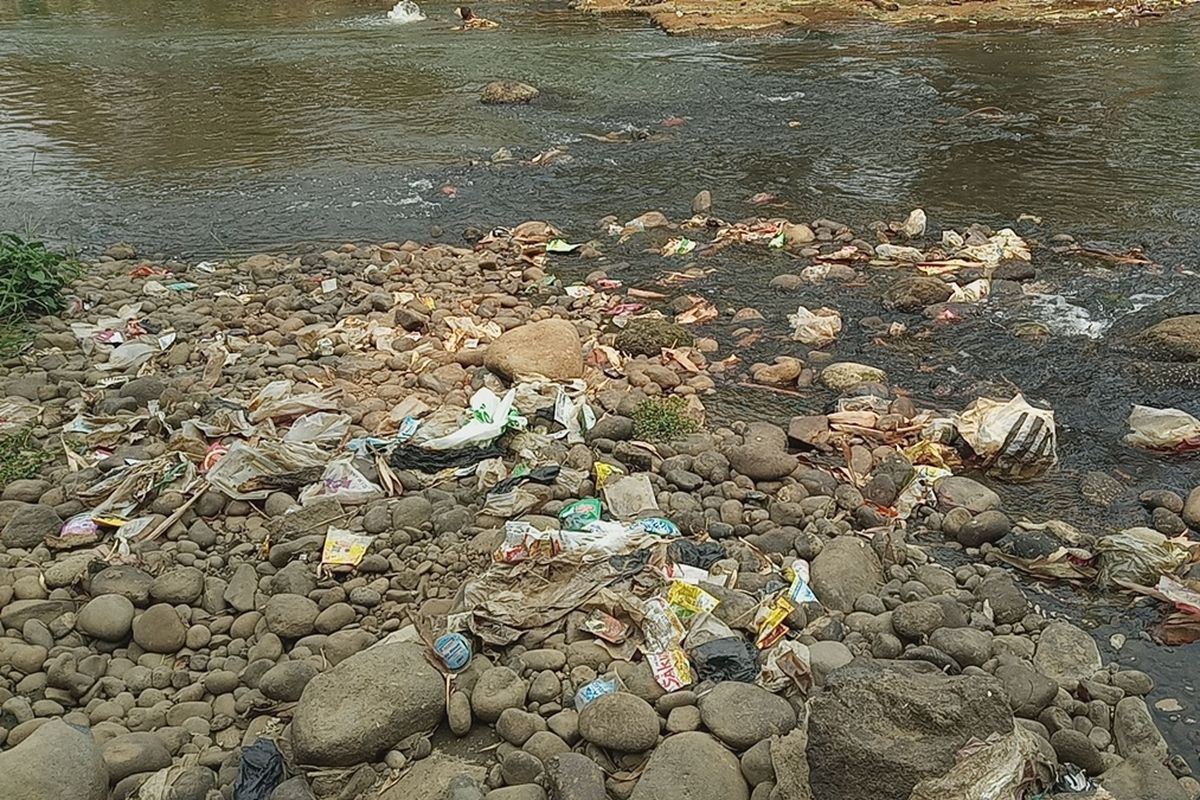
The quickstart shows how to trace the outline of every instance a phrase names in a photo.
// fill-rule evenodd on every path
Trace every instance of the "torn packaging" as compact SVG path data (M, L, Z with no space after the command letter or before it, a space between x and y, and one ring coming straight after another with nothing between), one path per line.
M489 645L510 645L527 631L557 626L567 615L582 605L598 591L621 579L621 574L611 566L607 558L598 559L585 551L565 551L549 559L529 559L514 565L494 564L484 573L465 582L460 589L450 616L466 615L467 627Z

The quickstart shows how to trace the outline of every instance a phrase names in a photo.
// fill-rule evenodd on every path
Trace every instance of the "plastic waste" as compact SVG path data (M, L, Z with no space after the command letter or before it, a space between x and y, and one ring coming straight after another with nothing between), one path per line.
M588 525L599 520L602 512L602 506L601 501L595 498L584 498L568 505L560 511L559 516L564 530L575 531L581 531L586 530Z
M329 445L337 446L348 434L352 418L346 414L323 412L316 412L297 419L283 436L284 441Z
M527 482L532 482L544 485L554 484L562 470L560 466L551 464L540 466L528 471L519 473L514 469L513 474L496 483L489 491L493 493L503 493L511 490Z
M1161 575L1171 573L1189 559L1189 554L1187 550L1173 543L1160 533L1150 528L1134 527L1111 535L1100 537L1095 544L1099 567L1098 577L1105 585L1116 586L1131 583L1145 585L1154 585Z
M971 739L958 754L955 765L943 775L922 780L913 789L909 800L1025 800L1030 790L1047 786L1052 780L1051 766L1041 754L1036 736L1017 725L1012 733L1002 736L994 734L985 741Z
M678 539L670 543L667 550L667 556L673 562L707 570L718 561L727 557L726 548L720 542L712 541L699 543L686 539Z
M536 557L552 557L563 550L562 532L557 530L541 531L526 521L510 521L505 524L505 537L501 544L493 554L493 559L498 562L514 564Z
M0 433L6 433L10 431L19 429L37 420L43 412L43 408L23 398L15 396L0 398Z
M667 649L646 654L646 660L657 683L667 692L678 691L693 683L695 679L686 653L677 645Z
M988 472L1007 478L1026 479L1041 475L1057 462L1054 411L1032 407L1021 394L1007 401L979 398L958 416L957 423L958 432L976 454L986 460Z
M451 672L457 672L466 668L472 657L472 651L470 643L462 634L455 632L447 632L434 641L434 651Z
M328 464L319 481L301 491L299 498L301 505L305 505L318 498L329 497L337 500L344 505L359 505L383 497L385 493L381 487L371 481L353 466L351 458L341 458Z
M653 488L648 476L645 472L621 477L607 482L603 490L605 504L612 516L618 519L630 519L645 511L655 511L659 508Z
M696 242L684 237L677 237L669 240L660 250L660 255L667 256L685 255L692 252L696 247Z
M671 538L680 537L682 533L678 526L669 520L659 517L647 517L636 521L633 525L645 533L666 538Z
M704 644L689 648L689 654L693 660L698 678L703 681L724 681L729 680L750 683L756 682L759 674L758 654L753 645L741 636L733 636L710 641Z
M977 303L988 297L990 293L991 283L989 279L977 279L964 285L952 284L952 294L947 302L956 303L972 304Z
M589 615L582 625L581 629L605 641L615 644L619 644L625 641L628 634L629 626L620 620L596 608Z
M457 431L422 443L422 448L428 450L449 450L471 445L485 445L497 438L506 430L524 428L526 424L525 418L513 412L513 404L516 394L515 389L510 389L502 399L489 388L483 387L472 396L468 413L469 420Z
M763 653L764 662L756 682L768 691L780 692L792 685L806 693L812 686L811 655L808 647L802 643L794 640L784 639Z
M842 318L836 310L825 307L812 311L802 305L797 308L796 313L788 316L788 320L793 328L792 339L814 347L822 347L835 341L842 330Z
M340 392L336 389L326 389L321 391L295 394L295 382L284 379L270 382L260 390L248 404L249 417L250 423L257 423L267 419L277 420L292 419L317 411L336 409L336 398Z
M1167 408L1163 409L1146 406L1134 405L1128 419L1128 423L1131 431L1125 438L1126 442L1132 445L1149 449L1174 451L1178 452L1194 450L1200 450L1200 420L1190 414L1176 408Z
M123 343L110 352L108 361L96 365L101 371L125 371L139 367L163 351L157 342L153 343L141 340Z
M283 757L276 745L270 739L258 738L253 745L242 749L241 758L233 788L233 800L269 800L271 794L283 779L284 771Z
M394 469L409 469L427 473L435 473L447 468L469 466L491 458L502 457L505 451L497 446L478 447L474 446L443 450L428 450L421 447L409 446L401 446L394 449L388 459L388 464Z
M583 686L576 692L574 701L576 710L580 710L589 703L602 696L620 691L625 686L617 675L606 675L598 678Z
M322 551L321 565L325 567L356 567L361 563L373 541L373 536L359 535L346 530L330 527L327 532Z
M669 587L667 595L667 601L675 612L678 619L685 624L695 615L701 613L711 613L719 604L719 600L698 586L680 581L672 581Z
M324 467L327 455L310 444L291 442L263 442L256 446L241 442L234 442L227 451L205 475L205 479L215 488L232 499L245 500L257 500L266 498L272 489L255 487L251 482L257 479L314 468Z

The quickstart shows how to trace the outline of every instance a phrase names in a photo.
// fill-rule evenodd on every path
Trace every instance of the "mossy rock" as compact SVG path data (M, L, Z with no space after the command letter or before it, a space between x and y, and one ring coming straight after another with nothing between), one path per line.
M691 346L695 339L686 327L663 319L641 319L632 321L617 335L616 344L621 351L634 355L656 356L660 354L662 349L683 346Z

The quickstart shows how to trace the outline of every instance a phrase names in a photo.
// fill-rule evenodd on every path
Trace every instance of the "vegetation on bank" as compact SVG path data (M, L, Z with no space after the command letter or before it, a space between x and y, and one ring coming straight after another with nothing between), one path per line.
M64 305L63 288L81 274L81 264L70 254L51 249L41 242L25 239L13 233L0 233L0 356L8 355L20 347L24 339L20 329L26 319L59 312Z

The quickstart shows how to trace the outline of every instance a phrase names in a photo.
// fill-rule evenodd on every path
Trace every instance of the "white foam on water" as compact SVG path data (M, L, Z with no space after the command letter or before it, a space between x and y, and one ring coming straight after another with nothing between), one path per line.
M758 95L768 102L775 103L787 103L806 98L805 92L801 91L794 91L786 94L770 96L766 95Z
M1069 302L1063 295L1034 295L1033 306L1042 312L1040 319L1051 332L1064 335L1080 335L1092 339L1102 338L1104 334L1112 325L1112 320L1093 320L1087 309Z
M399 0L392 9L388 12L387 17L388 21L394 24L405 24L426 20L426 15L421 10L417 4L411 0Z

